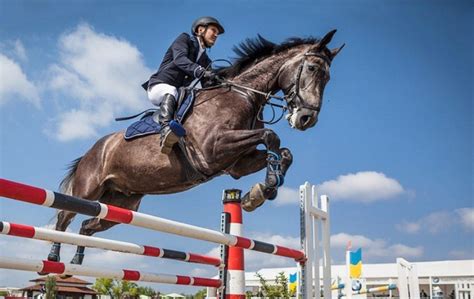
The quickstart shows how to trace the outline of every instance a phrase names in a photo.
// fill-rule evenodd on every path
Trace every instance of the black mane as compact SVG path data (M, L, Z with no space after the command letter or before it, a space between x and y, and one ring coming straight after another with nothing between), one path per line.
M256 61L262 58L279 53L293 47L305 44L316 44L321 40L314 37L303 38L293 37L289 38L280 44L276 44L259 35L255 38L248 38L237 46L233 46L233 52L237 55L232 66L219 68L218 73L222 76L227 78L236 76L246 68L251 65Z

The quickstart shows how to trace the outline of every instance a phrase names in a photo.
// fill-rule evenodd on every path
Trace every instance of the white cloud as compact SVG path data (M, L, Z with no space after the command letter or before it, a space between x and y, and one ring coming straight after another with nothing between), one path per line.
M40 102L40 98L36 87L27 77L21 68L20 65L6 56L0 53L0 105L4 104L8 101L15 101L19 99L25 100L30 102L39 108Z
M278 189L278 194L273 203L277 206L281 206L291 204L299 204L300 199L299 196L299 190L297 190L284 186L283 186Z
M388 177L383 173L372 171L366 171L353 174L341 175L337 179L324 182L318 186L318 192L321 194L327 194L333 200L345 200L369 203L372 202L389 199L397 196L405 192L403 187L397 180Z
M462 208L451 212L447 211L439 211L433 212L415 221L411 221L404 220L400 223L396 224L396 228L400 231L411 234L427 232L434 234L445 232L454 225L460 225L464 227L464 229L470 232L474 231L474 208Z
M403 221L402 223L398 224L396 224L396 228L400 231L405 232L410 234L414 234L419 232L421 228L421 224L418 222L413 222Z
M25 61L27 60L27 56L25 48L21 40L17 39L14 43L14 52L15 54L20 60Z
M152 72L144 64L141 54L138 49L126 40L96 32L92 27L86 24L81 24L71 32L62 36L59 41L59 62L49 67L48 88L59 97L68 99L69 103L64 103L60 116L52 121L54 128L49 132L62 141L94 137L99 135L98 130L111 124L114 117L119 115L125 111L134 112L144 108L147 103L146 95L140 85Z
M388 242L382 239L371 239L362 235L352 235L345 233L339 233L331 236L331 246L335 248L345 248L350 240L354 249L355 248L362 247L364 256L370 260L372 258L393 258L400 257L411 258L422 257L424 250L422 246L411 247L403 244L388 244Z
M468 231L473 232L474 230L474 208L463 208L455 211L456 214L460 217L460 221L464 228Z

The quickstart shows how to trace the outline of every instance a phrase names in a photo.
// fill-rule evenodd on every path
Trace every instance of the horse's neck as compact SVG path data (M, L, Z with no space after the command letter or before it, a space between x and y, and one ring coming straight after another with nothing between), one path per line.
M266 93L271 92L276 92L281 88L278 84L278 77L279 71L290 55L288 52L284 55L273 56L266 58L252 66L241 74L237 75L233 80L234 81L241 84L246 86Z
M266 93L272 91L276 91L279 89L277 76L280 69L283 65L286 60L279 57L269 57L257 63L234 78L233 81L254 89L262 91Z

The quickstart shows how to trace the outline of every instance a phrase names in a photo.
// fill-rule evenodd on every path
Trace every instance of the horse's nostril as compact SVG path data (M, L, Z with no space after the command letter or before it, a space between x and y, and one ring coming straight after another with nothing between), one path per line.
M311 117L307 115L305 115L301 117L301 122L302 126L305 126L311 119Z

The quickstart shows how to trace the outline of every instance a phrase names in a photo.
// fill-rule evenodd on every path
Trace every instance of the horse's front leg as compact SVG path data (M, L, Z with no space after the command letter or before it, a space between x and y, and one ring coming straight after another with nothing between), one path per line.
M254 185L251 190L243 198L242 205L245 211L252 211L261 205L267 199L274 199L277 195L277 189L283 184L285 175L292 162L292 153L286 148L280 149L280 139L271 129L258 129L257 130L233 131L228 131L221 135L215 148L220 149L216 153L217 158L221 154L232 152L236 154L248 151L250 146L250 152L246 154L235 163L232 169L228 170L229 174L235 178L239 178L246 175L256 172L267 166L265 182ZM254 147L259 144L265 144L267 151L258 150Z
M277 196L279 187L283 184L284 178L293 160L293 156L288 148L283 148L278 151L279 161L274 159L274 154L269 154L265 151L256 150L255 152L250 153L237 162L229 173L235 178L238 178L258 171L266 167L267 167L267 171L264 183L255 184L250 191L246 193L242 199L242 207L246 212L251 212L263 204L267 199L272 200ZM275 162L280 163L276 172L275 170ZM274 183L278 181L278 184Z

